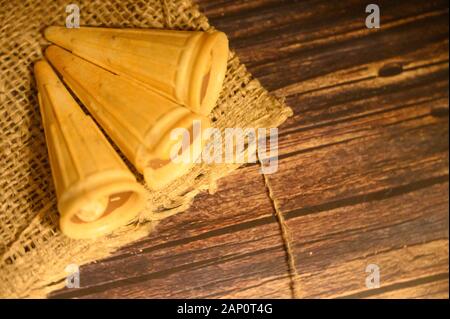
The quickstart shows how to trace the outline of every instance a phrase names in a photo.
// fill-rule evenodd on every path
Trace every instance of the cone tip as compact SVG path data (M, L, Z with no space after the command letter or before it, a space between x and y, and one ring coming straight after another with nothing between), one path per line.
M39 73L41 69L44 69L48 63L48 62L43 59L41 59L34 63L34 71L35 73Z
M64 51L63 49L55 45L51 45L45 49L45 53L44 53L46 58L53 63L53 59L54 59L56 55L62 51Z
M38 82L40 82L43 84L53 83L55 79L55 75L53 70L47 61L43 59L41 59L34 64L34 70L35 76Z
M44 53L46 57L49 53L50 53L56 49L54 48L58 48L57 47L56 45L51 45L46 48Z
M63 27L57 26L48 26L44 31L44 37L49 41L54 42L56 37L61 29L63 29Z

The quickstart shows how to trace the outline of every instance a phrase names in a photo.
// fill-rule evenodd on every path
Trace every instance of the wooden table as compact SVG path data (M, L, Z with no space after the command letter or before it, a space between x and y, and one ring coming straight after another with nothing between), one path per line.
M279 169L275 174L262 176L257 165L247 165L220 181L216 195L201 194L188 212L167 219L149 237L121 250L107 259L82 267L81 272L82 289L56 292L53 297L135 297L158 298L237 297L302 298L369 297L381 298L398 297L448 297L449 280L448 241L449 234L448 181L449 151L448 92L448 1L376 1L381 11L381 29L368 29L365 25L367 1L287 1L264 0L254 1L203 0L198 3L214 25L228 34L231 46L254 75L275 95L284 97L295 113L280 129ZM378 269L380 276L380 287L366 284L366 278Z

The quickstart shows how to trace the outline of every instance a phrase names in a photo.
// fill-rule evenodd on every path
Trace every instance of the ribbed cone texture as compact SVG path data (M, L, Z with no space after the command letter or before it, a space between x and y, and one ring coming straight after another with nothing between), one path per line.
M105 233L129 221L143 208L144 200L144 190L136 181L134 176L129 170L90 117L84 113L58 78L48 63L44 61L38 61L35 66L35 74L37 82L40 108L46 138L52 173L58 199L58 206L61 216L61 229L70 237L79 238L94 237ZM127 211L112 210L113 205L109 201L109 195L124 193L121 203L127 206ZM99 219L108 205L111 212L106 218Z
M228 55L228 41L226 35L221 32L202 32L142 29L80 28L49 27L44 31L47 39L77 55L116 73L140 81L144 85L185 106L197 113L207 115L215 105L221 89L225 74Z
M65 50L55 46L50 46L46 52L46 56L62 76L64 80L116 144L141 173L145 173L151 162L155 160L169 161L171 146L176 145L178 141L170 140L170 132L175 128L185 128L189 130L194 120L202 121L203 128L209 127L209 120L205 117L198 115L158 94L139 85L122 76L110 72L76 56ZM184 172L193 165L193 161L188 165L178 165L172 164L175 170L166 170L163 176L158 176L158 180L148 180L151 175L145 174L147 183L153 188L160 188Z

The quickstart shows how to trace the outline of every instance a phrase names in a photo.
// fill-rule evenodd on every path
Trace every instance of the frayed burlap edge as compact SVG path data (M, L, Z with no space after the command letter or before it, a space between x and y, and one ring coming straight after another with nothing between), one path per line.
M0 297L44 297L52 291L64 287L65 267L69 264L82 265L106 257L122 246L146 236L157 224L159 220L188 209L196 195L202 191L215 189L216 181L238 167L238 164L200 164L185 176L160 192L148 192L149 198L146 207L135 221L107 236L96 240L72 240L61 234L58 228L58 214L37 103L31 64L42 57L42 50L48 43L42 38L42 30L49 25L63 25L66 16L65 7L68 3L61 1L4 0L0 2L1 37L0 42L0 128L2 135L0 142L0 163L2 171L0 178ZM207 30L212 28L203 14L188 0L164 0L106 1L97 0L93 1L80 1L81 25L119 27L166 28L189 30ZM216 107L210 116L215 126L222 130L227 127L276 127L285 121L292 111L272 96L248 73L235 54L231 51L224 87Z

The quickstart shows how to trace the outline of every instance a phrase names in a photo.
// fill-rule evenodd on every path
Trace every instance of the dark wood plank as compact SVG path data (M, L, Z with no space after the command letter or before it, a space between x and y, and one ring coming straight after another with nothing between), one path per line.
M279 60L285 58L284 63L321 62L326 57L332 60L331 67L344 69L359 64L363 61L380 60L412 49L433 40L424 37L436 31L434 37L444 38L445 30L435 30L436 26L431 22L432 30L421 29L420 21L428 17L443 16L448 9L448 4L444 1L380 1L382 27L377 30L365 28L365 8L367 3L361 0L343 1L331 3L325 0L303 1L230 1L220 2L201 0L200 5L205 8L205 12L215 26L229 34L232 47L236 50L242 60L258 77L262 76L254 66L259 65L264 69L264 74L268 74L268 65L264 64L271 61L274 67L272 71L281 70L287 66ZM292 80L292 76L304 76L302 70L291 70L283 75L286 80ZM391 29L404 25L397 31L408 35L410 40L416 39L416 42L408 42ZM326 74L325 70L317 69L315 74ZM380 47L376 44L384 44L389 46ZM317 55L315 60L310 59L312 55ZM415 36L412 31L421 31ZM393 42L394 39L401 40L400 43ZM343 55L347 60L340 59Z
M448 182L443 182L436 185L389 198L373 199L365 202L352 204L320 212L286 215L286 225L292 235L292 247L299 276L297 286L302 297L341 297L369 291L365 284L367 264L377 264L380 268L382 288L424 277L448 273L448 198Z
M382 119L376 116L349 122L348 130L341 135L322 137L321 133L332 132L334 128L320 128L313 140L283 142L283 144L304 144L304 149L297 149L280 158L278 172L269 176L270 185L281 211L288 213L329 208L338 205L346 206L347 202L362 201L378 194L389 196L390 192L402 192L403 188L409 189L415 185L431 185L437 182L448 179L448 119L436 118L425 111L426 106L386 113ZM325 138L328 143L321 144Z
M421 81L413 79L419 72L409 72L422 66L448 62L448 3L444 1L418 1L412 2L386 1L379 3L382 10L382 26L379 30L367 29L364 24L364 10L366 3L362 1L346 1L330 4L325 1L281 1L276 3L255 1L251 7L248 3L244 11L235 12L235 7L240 8L242 4L231 1L219 5L223 17L213 10L211 20L218 28L227 32L231 39L231 44L252 73L268 88L281 96L287 96L287 102L294 108L295 114L284 127L299 125L318 124L323 121L366 112L370 109L363 105L365 101L385 94L386 90L409 89L413 93ZM423 84L447 78L448 70L444 65L439 71L429 75ZM390 78L378 77L380 70L392 69L393 64L400 66L400 75ZM275 22L288 29L285 34L276 28L266 26ZM235 43L239 39L239 34L246 35L242 42L242 48ZM410 79L398 85L391 85L406 78ZM355 103L353 107L342 108L347 103ZM359 86L358 81L374 79L365 82ZM315 94L304 94L312 91L320 91ZM261 41L256 45L251 41ZM253 34L248 28L254 28ZM258 55L271 54L267 57ZM299 24L293 26L293 21Z
M114 279L113 283L108 283L89 288L84 291L68 292L66 297L81 297L97 298L108 297L171 298L207 298L212 297L229 298L233 297L240 298L258 297L277 298L290 298L290 280L283 262L285 255L279 236L277 224L273 224L254 228L251 235L245 231L220 236L197 243L182 245L172 249L166 249L133 257L129 257L121 263L116 263L111 267L111 263L102 263L102 267L95 267L95 271L92 275L109 273L113 276L116 274L127 275L127 279ZM91 276L85 272L82 272L81 276ZM88 277L89 282L97 279ZM131 271L124 271L125 267Z
M394 58L356 66L352 68L341 70L290 85L275 92L280 95L288 95L287 101L294 107L295 115L285 124L283 132L320 125L331 125L350 119L405 106L428 99L432 101L440 99L448 100L448 39L435 44L424 47ZM433 107L440 107L448 110L448 102L442 101L433 103ZM386 69L394 69L398 73L388 76L379 76Z

